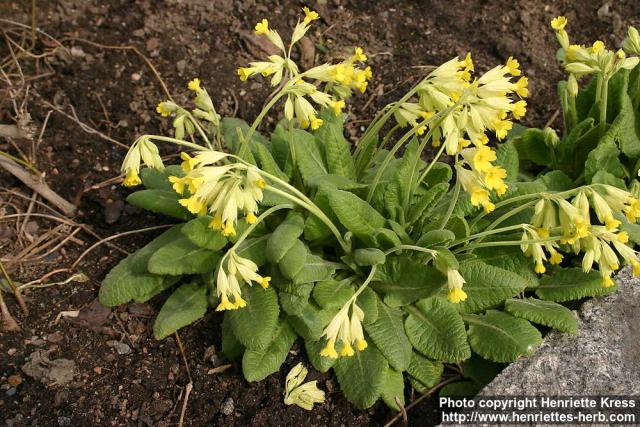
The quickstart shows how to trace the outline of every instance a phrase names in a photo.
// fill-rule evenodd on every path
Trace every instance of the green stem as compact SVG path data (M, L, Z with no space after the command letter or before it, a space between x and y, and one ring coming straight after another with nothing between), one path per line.
M484 231L491 231L501 223L513 216L521 212L538 203L538 200L533 200L518 207L507 212L501 216L488 226Z
M206 135L200 124L199 120L194 117L189 111L185 110L191 121L194 125L198 131L201 137L203 138L209 149L213 150L213 147L209 139Z
M373 265L367 277L360 287L358 288L354 294L347 303L348 304L355 302L357 298L364 290L366 288L373 278L377 269L377 265Z
M144 135L137 139L145 138L154 139L159 141L168 142L194 149L195 150L202 151L203 147L197 144L187 141L179 139L168 137L156 135Z
M453 253L457 253L483 247L515 246L527 244L533 244L550 242L560 240L566 238L563 236L554 236L549 238L541 239L525 240L509 241L505 241L489 242L479 243L473 244L459 248L453 251Z
M461 182L457 179L454 188L453 195L446 213L438 229L444 229L449 221L454 210L460 193L461 186Z
M247 152L248 146L258 126L261 122L265 116L281 97L286 93L287 85L285 85L264 107L254 121L251 127L247 132L242 142L242 145L238 154L242 158Z
M489 230L471 235L464 239L460 239L452 242L449 246L455 246L459 244L464 243L476 239L485 237L490 235L503 233L514 230L522 229L527 224L519 224L517 225L509 226L491 230Z
M427 167L416 182L415 183L416 186L420 185L426 177L435 164L443 153L445 149L445 145L443 142L442 144L436 155L432 161Z
M0 157L4 157L17 163L32 171L32 172L40 177L41 173L36 167L29 163L25 161L11 155L3 151L0 151Z
M385 256L390 254L396 252L403 250L412 250L414 251L426 253L433 256L436 256L437 252L431 249L425 248L419 246L413 245L400 245L395 247L394 247L384 252Z
M607 113L608 91L608 79L602 78L602 83L600 101L599 99L600 105L600 127L604 127L607 121Z

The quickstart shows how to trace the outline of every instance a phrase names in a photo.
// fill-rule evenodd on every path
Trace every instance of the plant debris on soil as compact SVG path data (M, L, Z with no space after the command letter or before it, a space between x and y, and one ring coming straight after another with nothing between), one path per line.
M586 2L576 0L544 1L457 0L405 1L326 0L322 1L142 0L58 0L36 2L37 32L32 32L31 2L0 0L0 12L3 41L0 45L0 150L20 159L28 159L43 175L50 191L78 207L73 219L60 214L62 208L0 167L0 257L10 276L22 290L30 313L25 315L10 292L3 292L7 305L20 327L20 332L0 332L0 423L7 426L135 425L140 426L178 425L183 414L184 425L198 426L213 425L382 425L396 416L381 403L368 410L358 410L344 399L332 374L309 373L327 393L327 401L310 412L283 403L284 378L290 368L307 359L301 346L294 346L282 370L259 383L245 382L238 364L227 361L220 351L220 315L210 312L203 320L162 341L154 341L150 328L164 297L112 310L101 306L96 299L101 279L119 260L154 237L168 220L125 204L127 190L118 185L119 168L128 144L142 133L169 133L170 123L154 113L156 103L167 98L163 84L178 103L187 100L186 81L198 76L213 98L219 113L252 120L271 90L259 81L240 82L234 70L269 50L250 31L258 20L265 17L287 37L305 4L319 11L322 19L296 54L306 67L348 55L355 45L365 47L375 74L367 92L350 105L349 130L355 136L382 105L397 99L431 67L470 50L479 69L486 69L514 55L530 82L531 95L524 124L543 126L559 108L554 87L563 74L554 57L557 46L548 22L556 15L566 14L575 43L591 42L597 38L616 47L624 37L627 26L640 23L640 2L631 0ZM397 420L397 424L432 425L440 421L434 400L427 398L407 412L408 421ZM194 385L183 413L190 377ZM92 247L98 240L126 232L122 235ZM408 403L419 396L409 391ZM560 127L560 118L548 124Z

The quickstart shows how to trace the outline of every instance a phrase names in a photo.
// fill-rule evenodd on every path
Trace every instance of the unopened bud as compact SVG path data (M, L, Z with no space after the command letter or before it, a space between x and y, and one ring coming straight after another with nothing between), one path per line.
M543 134L545 145L549 147L555 147L559 144L560 140L555 130L549 127L545 127L543 130Z
M574 98L577 96L579 89L578 83L576 78L574 74L570 74L567 81L567 91L570 96Z

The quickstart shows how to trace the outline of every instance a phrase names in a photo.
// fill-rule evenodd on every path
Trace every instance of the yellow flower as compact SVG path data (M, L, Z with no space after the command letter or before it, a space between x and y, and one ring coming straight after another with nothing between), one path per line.
M222 228L222 221L221 216L220 214L216 214L213 218L211 222L209 223L208 227L216 231L220 231Z
M526 101L522 100L520 100L513 104L512 111L514 118L519 119L523 117L526 113L526 105L527 105Z
M225 236L234 236L236 235L236 231L234 227L233 221L228 220L230 221L226 221L222 230L222 234Z
M123 186L130 187L140 185L142 182L139 176L137 171L134 169L130 169L126 174L126 176L123 182Z
M262 277L259 283L264 289L268 288L271 280L271 277L267 276L266 277Z
M241 81L245 81L251 76L252 72L250 68L242 67L241 67L237 69L237 73Z
M258 22L255 27L255 34L258 35L265 35L269 33L269 24L267 19L262 19L262 21Z
M249 212L245 217L245 222L248 224L255 224L256 220L257 222L257 218L256 216L253 212Z
M473 206L478 206L482 204L483 205L488 202L489 202L489 192L486 190L480 187L473 189L471 193L471 202Z
M354 50L354 54L351 59L355 62L364 62L368 59L366 55L361 47L356 47Z
M457 288L453 288L448 291L448 295L447 296L449 301L456 304L464 301L467 299L467 295L465 291L462 289Z
M198 93L202 91L202 89L200 86L201 82L199 78L195 78L189 82L188 85L188 89L190 90Z
M528 78L526 77L521 77L515 84L515 86L514 90L519 97L524 98L528 97L529 93L528 86Z
M513 124L511 121L507 120L496 120L493 124L495 133L498 139L502 140L502 139L506 138L507 135L509 131L512 128Z
M319 19L319 14L316 12L311 10L307 7L303 7L303 10L305 14L305 17L303 21L307 25L313 21Z
M519 68L520 64L519 64L518 60L510 56L507 61L506 64L507 69L508 67L508 72L513 76L517 76L521 75L521 72Z
M592 51L593 53L597 53L605 49L605 43L600 40L598 40L594 42L592 46Z
M237 308L235 304L231 303L225 293L224 295L221 295L221 301L217 307L216 307L215 311L232 310L233 310Z
M200 159L191 157L188 153L184 152L180 152L180 156L183 161L181 164L181 167L184 172L187 173L194 169L200 162Z
M602 279L602 286L605 288L609 288L615 285L615 283L611 277L609 276L603 276Z
M556 251L554 251L551 255L549 259L549 262L554 265L559 265L563 260L563 255Z
M356 340L356 347L358 350L359 351L364 351L368 346L368 345L365 339L360 338Z
M504 184L503 180L507 177L507 173L505 169L497 166L492 166L486 170L484 178L484 182L489 189L496 189L501 188Z
M162 117L167 117L171 114L172 110L168 109L165 102L161 102L157 105L156 110Z
M566 27L567 23L567 18L563 16L559 16L554 18L551 20L551 26L554 30L558 31L562 30Z
M535 266L534 271L539 274L542 274L546 272L546 269L543 263L541 262L536 262Z
M625 244L629 242L629 235L628 233L623 231L624 232L621 232L616 235L616 239L620 242Z
M354 355L355 353L353 348L349 342L343 342L343 345L341 350L340 353L341 356L345 356L350 357Z
M631 261L632 267L632 272L634 277L636 277L640 276L640 262L639 262L636 260L632 259Z
M312 130L316 130L322 126L323 122L323 120L318 118L314 116L311 116L310 119L309 125Z
M179 199L179 204L188 209L191 213L196 214L206 213L206 207L205 203L194 196L184 199Z
M330 107L333 111L336 116L340 114L345 106L345 101L343 100L339 100L335 101L330 101L329 104Z
M472 163L475 170L482 172L489 170L492 166L491 162L497 160L496 153L487 146L482 146L477 148L473 157Z
M336 350L335 349L335 339L329 339L326 346L321 350L320 355L326 357L333 358L331 359L336 359L338 358L338 354Z

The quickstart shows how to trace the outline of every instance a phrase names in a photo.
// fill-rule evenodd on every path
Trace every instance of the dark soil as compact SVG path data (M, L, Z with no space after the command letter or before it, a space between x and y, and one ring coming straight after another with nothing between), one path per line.
M158 101L166 98L158 81L143 59L130 50L107 49L82 42L78 38L113 46L135 45L154 65L178 102L186 100L186 82L197 75L212 95L221 114L253 119L270 89L257 82L239 82L234 69L255 58L260 49L246 38L256 21L266 16L283 33L294 26L304 3L296 1L167 0L163 1L87 0L38 1L38 26L70 49L71 54L60 50L41 61L49 66L36 70L34 58L20 58L23 75L35 77L23 107L31 116L37 137L50 110L44 100L71 114L73 106L79 120L126 145L141 133L167 133L169 123L153 112ZM82 261L77 269L90 279L31 291L27 294L31 315L22 317L12 297L7 302L22 326L22 332L0 335L0 418L7 426L178 425L188 375L177 343L173 337L157 343L149 332L162 297L146 305L132 305L82 321L56 320L60 312L78 310L85 316L107 271L123 257L122 253L103 244ZM521 61L524 73L530 78L531 99L525 124L543 126L558 108L554 85L563 75L554 58L557 44L548 24L553 16L564 13L570 21L569 33L578 42L587 43L599 38L609 45L619 45L629 24L640 23L640 1L622 0L603 6L603 2L470 0L396 1L327 0L321 5L310 4L324 18L314 28L314 39L328 50L327 54L316 48L316 64L345 55L354 45L365 47L375 73L368 92L351 106L353 133L385 103L399 98L425 71L421 66L434 65L471 50L478 69L487 69L513 55ZM295 346L281 372L260 383L246 383L237 364L221 373L207 373L216 366L228 363L214 351L220 348L219 315L211 314L180 333L194 386L186 411L185 425L382 425L395 415L380 404L367 411L357 410L344 399L332 375L310 374L328 394L327 401L310 412L284 405L282 397L285 372L305 357L303 350ZM82 191L117 175L126 150L96 135L84 132L78 124L53 111L38 147L36 163L52 189L77 205L80 211L74 221L89 225L102 237L167 222L163 219L124 205L127 190L112 184L91 191ZM63 386L44 386L20 370L30 354L39 349L51 350L50 359L73 359L78 367L74 382ZM10 271L16 281L29 282L56 268L67 267L96 239L83 231L76 236L85 246L70 242L37 263L13 262ZM0 255L8 260L21 249L1 216L26 209L29 203L2 190L0 215ZM0 0L0 17L30 24L30 2ZM432 425L438 421L434 403L427 400L408 411L410 425ZM122 237L113 242L129 252L153 238L153 232ZM16 116L5 86L0 99L0 124L12 123ZM0 186L32 196L29 190L10 175L0 171ZM43 218L31 218L33 233L39 236L58 224ZM33 52L39 54L56 46L47 37L39 36ZM110 340L125 342L132 352L118 355ZM15 38L19 27L1 22L1 28ZM0 139L0 149L18 155L14 146ZM22 383L13 388L9 376L20 375ZM2 59L11 54L5 42L0 47ZM30 142L17 139L16 144L25 149ZM68 277L60 273L51 279L61 281Z

